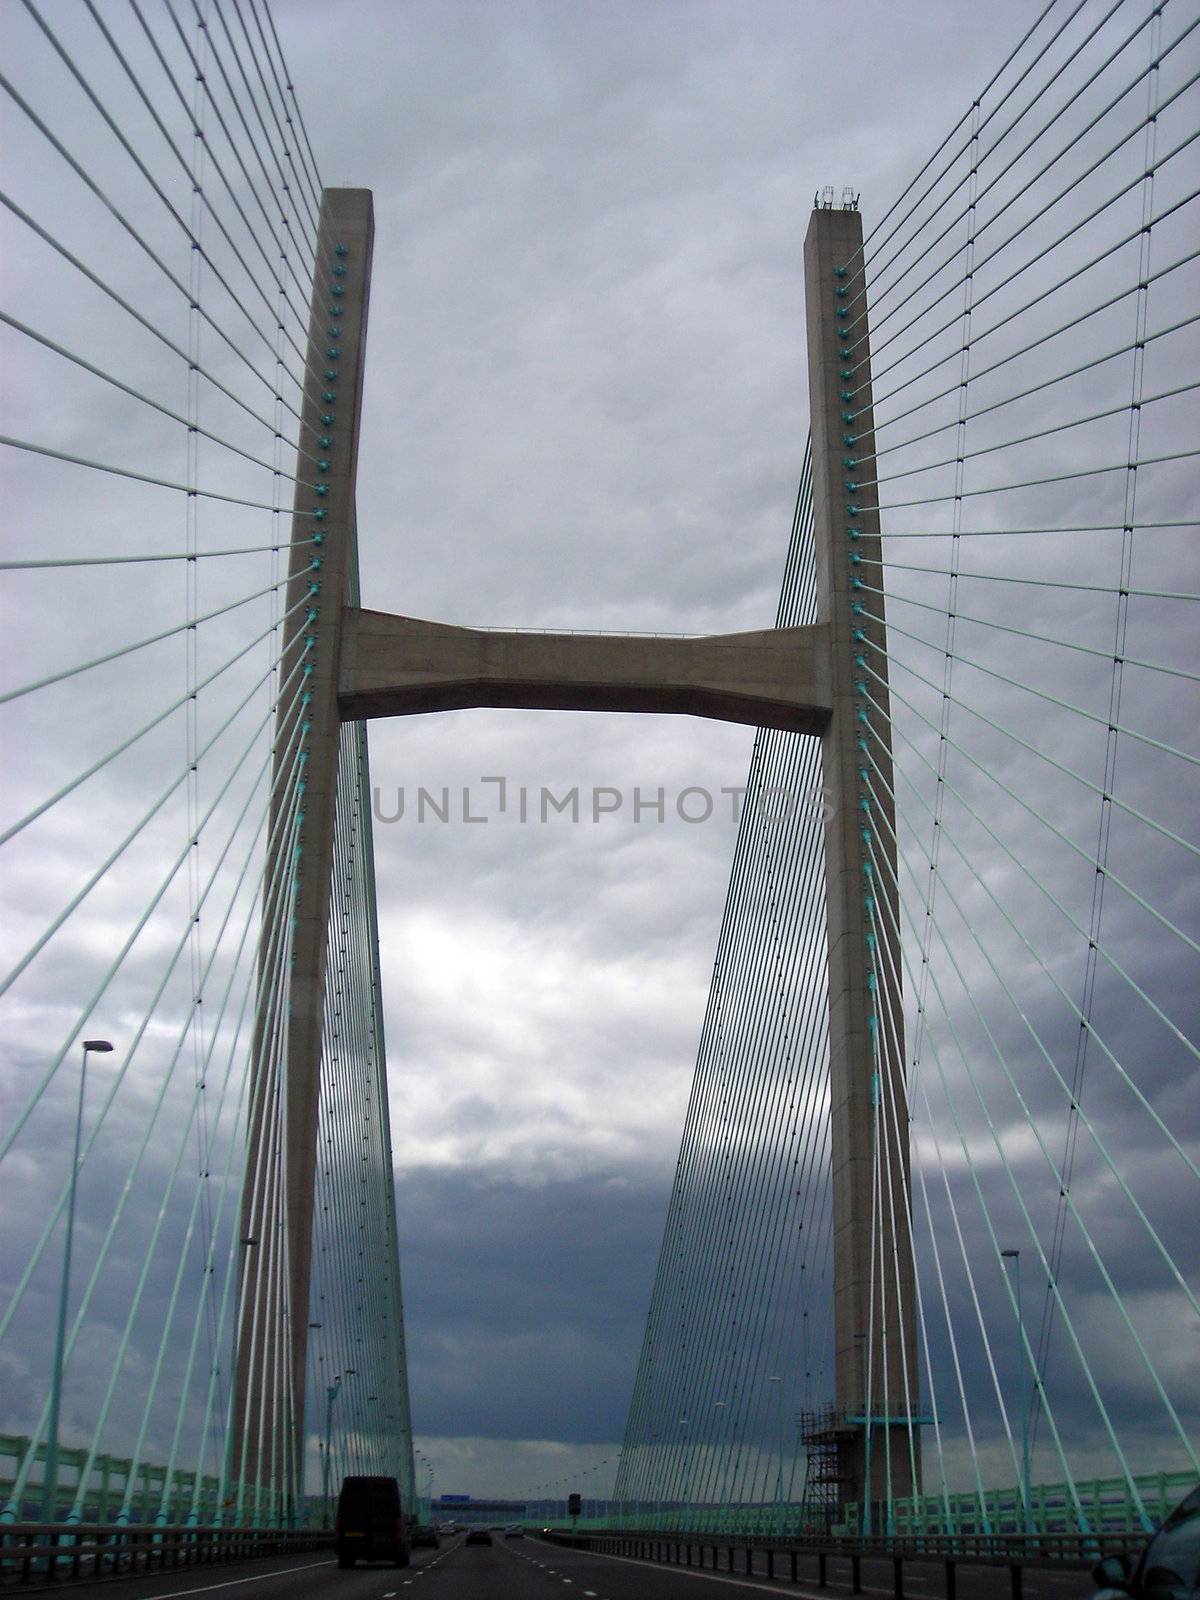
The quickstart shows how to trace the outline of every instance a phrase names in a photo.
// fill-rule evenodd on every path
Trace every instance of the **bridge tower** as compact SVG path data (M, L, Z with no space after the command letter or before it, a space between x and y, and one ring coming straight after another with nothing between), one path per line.
M804 249L818 619L828 627L833 705L822 743L826 797L825 870L829 988L831 1149L833 1198L835 1406L818 1430L836 1439L839 1498L865 1504L891 1496L920 1493L919 1393L903 1018L899 985L897 873L885 615L882 587L871 368L862 223L858 208L817 207L812 214Z
M321 1062L341 726L337 692L342 629L347 610L358 598L355 486L374 226L371 192L357 189L325 189L322 195L316 244L284 619L301 619L281 657L271 812L241 1229L242 1246L230 1463L231 1482L253 1497L255 1485L287 1485L289 1497L302 1493L309 1295ZM281 826L282 798L297 759L296 716L302 727L299 755L303 796L298 833L290 837Z
M341 723L351 720L481 706L682 713L790 730L822 738L827 805L825 856L829 972L836 1389L834 1406L822 1423L826 1454L836 1453L839 1499L869 1502L919 1491L918 1392L903 1035L897 973L894 817L867 800L860 773L873 764L881 794L891 793L884 616L878 594L865 606L857 573L878 571L879 537L861 220L857 210L815 210L805 247L818 603L817 624L736 635L671 640L472 630L363 610L358 595L354 491L373 224L369 191L328 189L322 196L286 611L306 608L307 625L283 659L281 677L305 677L304 811L299 841L273 836L264 933L242 1232L244 1247L231 1449L233 1480L302 1483L308 1299L325 975ZM267 980L281 920L289 924L286 967L278 984ZM860 689L868 677L879 719L866 719ZM276 741L277 784L283 785L286 739Z

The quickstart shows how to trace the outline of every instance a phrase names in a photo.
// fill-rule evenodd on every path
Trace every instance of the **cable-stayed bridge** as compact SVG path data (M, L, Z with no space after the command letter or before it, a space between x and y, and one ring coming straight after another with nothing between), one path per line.
M14 292L3 309L10 393L7 731L5 1024L4 1519L276 1527L321 1521L343 1473L388 1473L416 1498L388 1113L366 719L480 705L672 713L742 721L756 732L689 1104L620 1459L592 1518L616 1529L1015 1533L1147 1528L1199 1473L1197 1398L1196 647L1197 10L1193 4L1049 5L897 196L818 191L802 264L811 419L774 628L682 639L472 630L374 612L358 578L355 482L375 229L369 192L324 186L266 0L59 9L27 0L3 81L22 154L4 195Z

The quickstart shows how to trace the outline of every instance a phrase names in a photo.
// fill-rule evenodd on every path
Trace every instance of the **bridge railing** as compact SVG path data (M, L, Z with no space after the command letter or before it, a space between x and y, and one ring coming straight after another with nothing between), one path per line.
M333 1536L320 1530L237 1527L230 1528L82 1523L70 1527L40 1522L18 1522L0 1529L0 1584L5 1586L152 1572L322 1549L331 1545Z
M1030 1491L1030 1533L1047 1535L1129 1534L1144 1538L1149 1522L1157 1526L1185 1494L1195 1487L1196 1477L1187 1470L1061 1483L1033 1485ZM602 1516L578 1519L578 1528L612 1531L652 1527L678 1535L706 1536L710 1533L795 1539L813 1536L856 1538L863 1523L862 1507L853 1501L845 1505L837 1521L826 1527L821 1509L796 1503L763 1501L754 1503L622 1506L610 1504ZM873 1528L893 1538L1025 1535L1025 1514L1020 1487L1010 1486L980 1494L969 1492L898 1499L873 1507Z
M1140 1534L1022 1534L825 1537L791 1537L697 1531L682 1533L659 1529L581 1532L562 1528L543 1531L542 1537L554 1543L632 1559L725 1573L800 1581L862 1594L866 1562L872 1593L881 1591L879 1567L890 1572L893 1600L904 1600L907 1567L941 1566L945 1600L957 1600L958 1569L962 1566L1007 1568L1011 1600L1022 1600L1025 1572L1032 1569L1087 1570L1106 1557L1134 1553L1145 1538Z

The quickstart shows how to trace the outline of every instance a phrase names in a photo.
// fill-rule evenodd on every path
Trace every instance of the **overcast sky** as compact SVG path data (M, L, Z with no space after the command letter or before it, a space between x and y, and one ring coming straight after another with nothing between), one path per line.
M373 191L376 233L357 500L364 605L464 624L705 632L769 626L774 619L808 424L800 252L816 188L852 186L869 228L965 108L1041 5L704 0L275 0L274 15L324 181ZM419 1444L437 1464L435 1491L537 1493L590 1469L589 1485L607 1487L625 1422L707 992L736 830L728 799L700 826L681 821L671 799L691 785L719 794L745 781L753 730L688 719L475 711L373 724L370 733L383 978L413 1418ZM116 417L67 410L30 372L29 425L67 448L112 457ZM34 473L19 486L38 539L79 520L77 495ZM80 631L101 628L108 590L70 590ZM583 819L540 813L541 788L582 790ZM497 776L530 795L528 820L496 816ZM61 899L78 866L74 846L60 841L48 870ZM452 821L418 812L417 788L452 796ZM119 532L120 511L98 503L87 516L96 539ZM621 809L593 822L588 801L597 786L617 791ZM634 814L634 790L668 796L665 819ZM23 912L34 894L28 860L14 899ZM16 298L29 302L37 282L17 264ZM489 825L461 821L464 788ZM21 43L28 29L9 12L0 22ZM46 1012L21 1015L27 1036Z

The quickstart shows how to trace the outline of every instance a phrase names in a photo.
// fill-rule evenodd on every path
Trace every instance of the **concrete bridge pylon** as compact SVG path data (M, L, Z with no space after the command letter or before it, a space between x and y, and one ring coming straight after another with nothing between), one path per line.
M883 1499L886 1456L893 1496L919 1492L918 1393L906 1103L902 1019L894 962L881 959L879 945L897 926L885 629L880 594L864 608L854 578L880 560L878 509L874 480L874 445L861 218L856 211L815 210L804 251L819 619L813 626L694 638L506 632L465 628L364 610L358 600L354 497L373 228L369 191L325 190L318 239L286 610L307 604L307 624L282 655L281 682L300 671L306 680L305 795L287 962L280 984L261 983L242 1227L247 1244L242 1273L232 1441L234 1479L260 1480L286 1460L290 1482L301 1485L308 1301L329 901L340 731L343 722L479 705L699 715L821 737L826 795L825 867L829 965L836 1394L832 1417L841 1500ZM863 811L866 736L884 811ZM869 653L875 715L867 735L857 686ZM294 756L280 729L276 779Z

